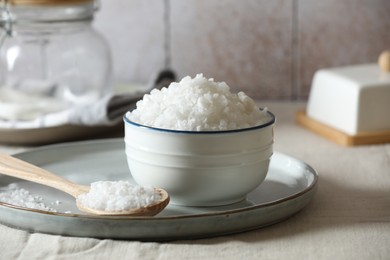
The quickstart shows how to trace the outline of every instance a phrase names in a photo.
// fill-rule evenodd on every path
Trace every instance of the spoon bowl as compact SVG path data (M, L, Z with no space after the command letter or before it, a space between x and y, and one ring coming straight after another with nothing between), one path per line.
M169 197L168 193L164 190L160 188L155 188L158 193L160 194L161 198L160 200L147 206L148 207L137 208L133 208L128 210L114 211L106 211L98 210L91 208L87 207L81 203L77 200L76 199L76 204L79 209L83 211L88 213L97 215L114 216L153 216L164 209L168 204L169 202Z
M163 210L168 204L170 200L169 195L166 191L160 188L154 188L160 195L160 199L156 202L150 204L145 207L135 208L131 208L127 210L115 211L98 210L93 208L90 208L78 202L78 196L89 191L90 186L80 185L72 182L37 166L9 155L0 153L0 174L6 175L33 182L37 183L57 189L69 194L76 198L76 206L82 211L89 214L105 216L154 216Z

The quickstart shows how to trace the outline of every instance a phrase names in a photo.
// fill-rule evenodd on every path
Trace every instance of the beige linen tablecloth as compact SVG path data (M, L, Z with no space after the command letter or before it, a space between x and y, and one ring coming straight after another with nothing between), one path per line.
M294 124L294 116L296 111L305 107L305 103L279 102L259 102L263 106L267 106L278 117L275 129L275 150L293 156L306 162L316 169L320 175L318 191L313 200L304 210L285 221L272 226L245 233L208 239L177 241L165 243L147 243L135 241L122 241L67 237L34 233L34 234L0 225L0 259L177 259L355 259L390 259L390 144L364 146L349 148L339 146ZM19 152L25 148L0 146L0 151L11 153Z

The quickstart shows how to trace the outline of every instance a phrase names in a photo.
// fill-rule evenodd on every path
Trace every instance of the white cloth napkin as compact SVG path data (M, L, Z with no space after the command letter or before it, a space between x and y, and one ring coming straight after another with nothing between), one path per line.
M175 80L175 74L171 70L167 69L161 71L151 79L150 83L145 86L127 86L126 90L114 91L114 93L100 98L89 96L83 100L79 100L77 104L70 106L55 99L40 95L33 95L5 88L0 88L0 128L7 129L25 129L51 127L65 125L102 126L106 126L113 125L122 120L122 116L128 111L134 109L138 100L142 99L143 95L150 92L153 88L161 88L168 85Z
M0 128L8 129L13 128L17 129L51 127L69 124L74 125L84 125L88 126L101 125L112 125L118 122L126 111L131 110L135 107L137 101L141 99L144 93L108 95L94 102L88 102L67 107L63 104L51 100L34 98L30 99L28 103L26 103L23 96L20 96L19 99L5 99L8 97L4 91L0 91Z

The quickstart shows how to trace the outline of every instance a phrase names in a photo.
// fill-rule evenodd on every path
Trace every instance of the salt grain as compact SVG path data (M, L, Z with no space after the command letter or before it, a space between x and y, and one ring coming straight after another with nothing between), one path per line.
M152 90L150 94L146 94L143 99L137 102L136 109L126 114L127 118L132 121L143 125L166 129L190 131L214 131L240 129L244 128L253 127L267 122L270 120L266 109L260 110L252 99L242 92L236 94L230 93L230 87L224 82L216 82L212 79L206 79L203 74L199 74L194 78L187 76L178 83L171 83L168 88L156 89Z
M16 183L12 183L5 187L1 189L2 191L0 194L0 201L6 203L21 207L40 210L52 212L56 212L56 210L44 204L42 196L33 195L28 191L22 188L19 188Z
M87 193L79 195L77 199L78 203L89 208L106 211L120 211L146 207L160 200L162 196L153 188L134 185L126 181L119 181L115 182L105 181L91 183L90 191Z

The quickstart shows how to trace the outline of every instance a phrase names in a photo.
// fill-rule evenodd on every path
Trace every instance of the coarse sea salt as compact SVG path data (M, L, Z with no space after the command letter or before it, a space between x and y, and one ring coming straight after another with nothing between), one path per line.
M35 195L31 194L28 190L21 188L20 189L16 183L12 183L5 187L0 189L0 201L6 203L13 205L22 207L27 208L40 210L52 212L57 212L56 210L48 206L44 203L44 199L40 196Z
M188 76L183 78L180 82L171 83L168 88L156 89L152 90L150 94L144 95L143 99L137 102L136 107L133 111L127 113L126 116L129 120L142 125L159 128L175 130L190 131L221 131L247 128L256 126L268 122L270 119L266 109L261 110L250 97L248 97L243 91L236 94L230 92L230 87L224 82L216 82L212 79L206 79L201 73L192 78Z
M81 204L92 209L108 211L120 211L146 207L160 200L161 196L153 187L149 187L134 185L126 181L99 181L91 184L89 192L78 196L77 201Z

